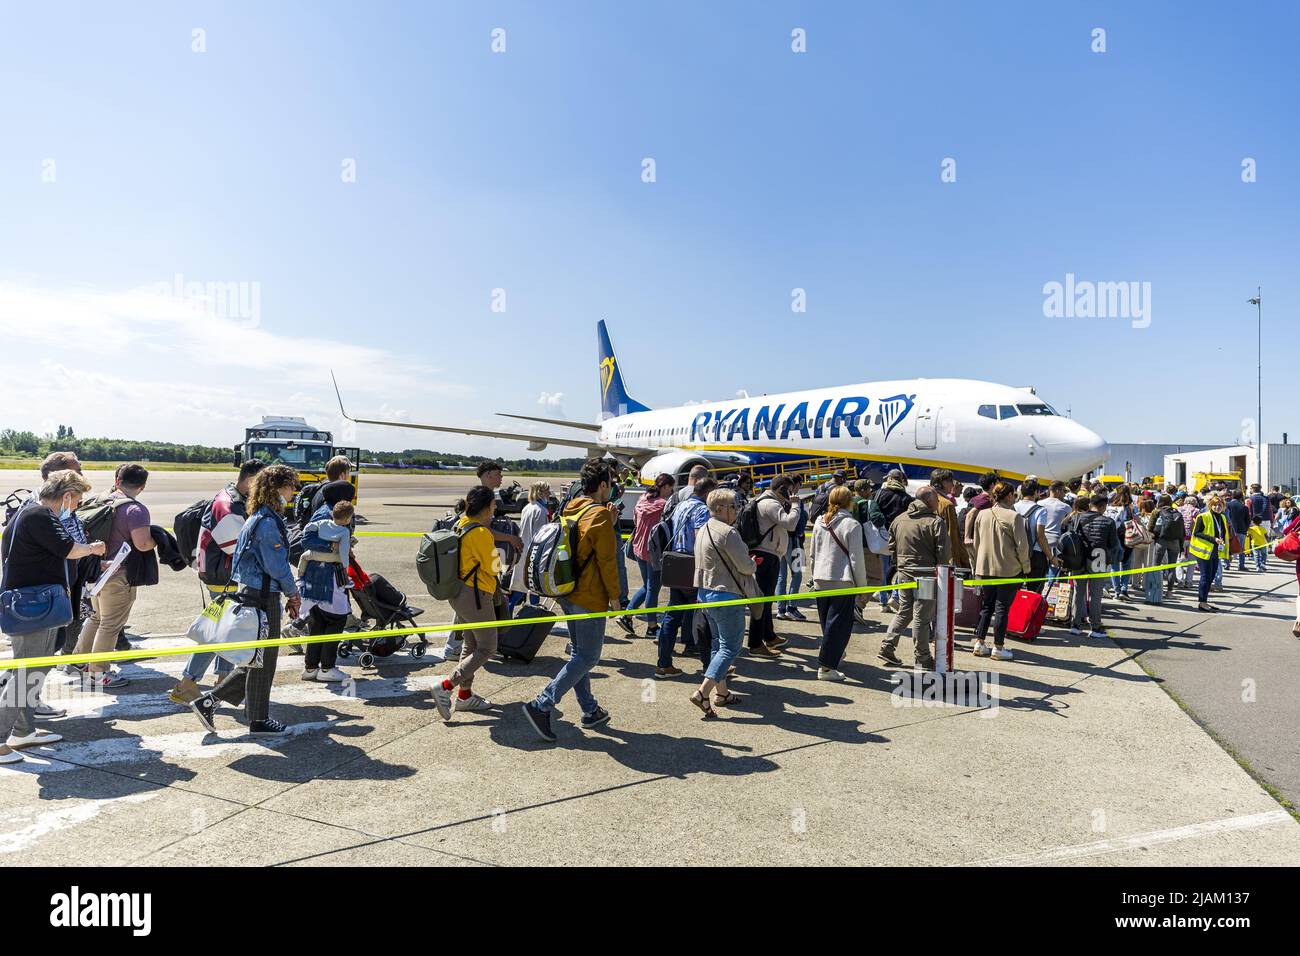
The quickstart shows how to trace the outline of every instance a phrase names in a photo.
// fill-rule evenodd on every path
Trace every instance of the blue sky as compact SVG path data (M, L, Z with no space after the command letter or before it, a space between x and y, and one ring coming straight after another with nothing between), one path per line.
M1287 428L1300 255L1300 135L1294 43L1300 16L1290 4L878 3L274 3L0 4L0 425L230 445L261 412L300 413L331 428L339 422L325 369L336 367L357 414L492 427L496 410L593 420L598 406L594 321L607 318L632 395L652 406L883 378L964 376L1027 385L1113 441L1234 442L1255 406L1254 286L1264 285L1266 440ZM1073 272L1080 280L1151 282L1150 327L1115 318L1045 319L1043 286ZM194 315L157 292L176 277L257 289L257 315ZM354 440L374 448L426 447L523 455L522 445L362 427ZM791 52L793 28L806 29L807 53ZM807 312L791 312L792 289L806 289ZM957 182L940 182L943 159L956 160ZM1091 52L1093 28L1106 29L1106 53ZM1244 157L1257 161L1257 182L1241 182ZM492 29L505 29L506 52L491 52ZM655 159L656 182L642 182L643 158ZM505 289L506 312L492 312L493 289ZM192 52L194 28L203 29L206 52ZM346 159L356 160L356 182L340 176Z

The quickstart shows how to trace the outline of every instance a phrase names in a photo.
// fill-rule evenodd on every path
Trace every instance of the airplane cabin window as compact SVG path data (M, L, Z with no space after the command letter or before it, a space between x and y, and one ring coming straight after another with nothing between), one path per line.
M997 420L997 415L995 406L991 405L980 405L978 411L979 416Z
M1014 406L1010 405L1001 405L999 408L999 418L1003 420L1015 417L1017 416L1017 412Z

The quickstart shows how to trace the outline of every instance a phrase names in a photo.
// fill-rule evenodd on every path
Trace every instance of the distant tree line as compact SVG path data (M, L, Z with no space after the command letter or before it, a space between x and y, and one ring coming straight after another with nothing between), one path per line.
M109 438L82 438L76 436L71 426L59 425L56 432L38 436L35 432L10 429L0 430L0 457L23 457L42 458L54 450L75 452L82 461L144 461L207 464L227 464L233 461L233 448ZM440 468L460 465L476 466L487 457L442 453L425 449L409 449L399 452L362 451L362 461ZM556 460L527 458L502 461L507 469L517 471L578 471L586 459L568 458Z
M57 432L39 436L33 432L10 429L0 430L0 455L11 457L27 457L42 458L51 451L56 450L75 452L82 461L146 461L188 463L230 463L234 456L231 448L112 438L78 438L70 426L59 425Z

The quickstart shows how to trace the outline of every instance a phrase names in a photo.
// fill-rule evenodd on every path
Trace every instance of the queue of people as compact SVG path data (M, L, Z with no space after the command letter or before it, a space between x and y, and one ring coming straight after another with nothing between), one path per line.
M1072 634L1105 637L1104 601L1162 600L1192 582L1180 561L1195 566L1198 609L1209 612L1232 555L1252 552L1251 568L1265 571L1268 541L1300 529L1300 510L1292 498L1213 490L1202 499L1172 485L1160 493L1081 482L1040 484L1033 476L1017 483L990 473L963 490L949 470L936 469L914 495L902 470L889 471L881 486L837 472L808 498L801 494L802 476L778 475L763 489L695 467L679 489L673 475L659 474L634 507L632 535L621 545L618 519L628 472L601 459L590 459L561 502L543 480L532 484L519 524L501 524L501 465L488 461L450 519L459 543L456 563L463 587L449 600L456 624L472 624L445 653L456 666L432 688L433 703L441 718L494 707L474 689L475 675L497 654L501 628L492 626L522 604L544 603L523 569L525 554L553 519L572 525L574 581L556 605L570 620L565 662L539 694L521 707L522 716L542 739L554 741L551 713L572 690L587 730L609 721L589 678L603 654L608 611L636 610L611 618L632 635L638 619L657 646L656 679L678 678L675 652L700 659L700 682L687 699L706 718L744 701L731 684L739 656L778 660L789 643L774 622L799 620L800 585L805 581L821 627L816 679L840 682L856 624L866 624L864 588L878 586L889 621L876 656L886 667L906 667L898 648L909 631L913 665L934 668L935 568L951 564L980 589L971 654L1006 661L1010 610L1020 591L1070 593L1067 618ZM264 615L266 637L277 638L286 620L311 637L342 633L349 614L356 546L351 463L339 456L294 528L286 517L300 496L299 478L292 468L247 461L204 511L194 558L208 598L229 598ZM54 454L42 468L43 485L9 522L3 542L4 590L55 587L77 608L85 590L90 611L11 638L15 659L112 649L136 599L141 556L167 545L139 499L149 475L139 464L119 467L112 490L88 514L82 500L91 489L73 456ZM290 729L269 712L279 647L269 647L237 667L207 649L193 655L169 697L192 710L205 729L215 731L219 702L243 708L252 735L282 735ZM0 764L21 761L21 748L62 739L36 723L62 715L39 700L46 668L12 671L0 699ZM306 641L302 679L329 683L347 679L336 663L337 642ZM126 682L108 666L70 664L64 669L88 688L108 691ZM638 565L641 585L632 596L620 562L630 556ZM218 681L206 692L198 685L215 659ZM295 536L303 556L289 560ZM780 602L744 603L781 594ZM105 563L120 550L126 560Z

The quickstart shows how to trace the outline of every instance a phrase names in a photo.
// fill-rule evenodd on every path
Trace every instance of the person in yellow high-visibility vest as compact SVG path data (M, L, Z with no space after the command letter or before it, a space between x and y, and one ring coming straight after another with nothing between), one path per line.
M1208 592L1220 565L1228 561L1230 532L1225 510L1225 503L1221 496L1216 493L1208 496L1206 509L1196 516L1192 526L1188 549L1189 553L1196 561L1199 573L1198 592L1198 609L1204 611L1217 611L1215 607L1208 603Z

